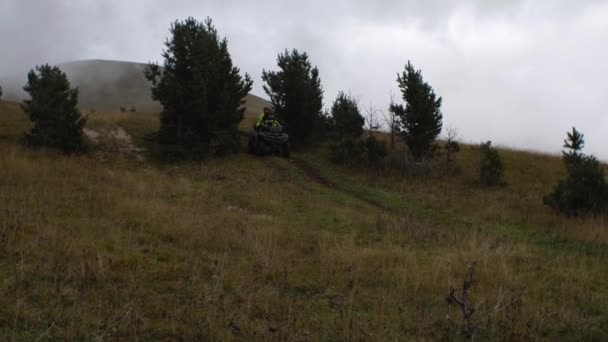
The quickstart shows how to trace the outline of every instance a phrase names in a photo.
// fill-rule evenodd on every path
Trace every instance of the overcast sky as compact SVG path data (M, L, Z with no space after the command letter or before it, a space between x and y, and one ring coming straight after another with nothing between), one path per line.
M192 16L201 20L210 15L222 35L227 37L235 64L254 78L254 94L264 95L260 77L262 69L276 69L276 55L285 49L297 48L310 54L313 63L319 67L325 91L325 105L329 106L339 89L351 92L364 107L372 103L383 110L389 105L391 93L399 95L395 79L409 59L423 71L424 77L444 99L444 123L458 129L463 140L469 142L493 140L496 144L558 153L567 130L575 126L586 135L587 151L608 161L608 0L379 0L298 1L262 0L255 1L233 0L214 1L196 0L153 1L149 0L0 0L0 75L27 69L44 62L57 63L80 59L102 58L144 62L159 60L171 21Z

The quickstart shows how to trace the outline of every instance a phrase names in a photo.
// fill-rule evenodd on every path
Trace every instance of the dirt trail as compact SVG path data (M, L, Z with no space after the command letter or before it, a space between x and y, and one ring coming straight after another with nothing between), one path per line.
M299 160L293 159L289 159L289 163L299 170L304 174L312 181L330 189L334 190L338 190L342 191L339 186L334 183L323 177L315 170L309 165Z
M136 146L133 141L131 136L121 127L113 129L106 128L97 130L85 128L83 131L84 135L96 146L98 147L100 153L119 154L129 158L132 158L143 163L145 149Z
M343 187L331 181L324 177L320 174L311 166L304 161L300 159L293 158L289 160L289 163L299 170L308 178L312 181L325 187L335 191L339 191L375 207L382 210L386 211L393 212L394 210L375 200L364 197L349 189Z

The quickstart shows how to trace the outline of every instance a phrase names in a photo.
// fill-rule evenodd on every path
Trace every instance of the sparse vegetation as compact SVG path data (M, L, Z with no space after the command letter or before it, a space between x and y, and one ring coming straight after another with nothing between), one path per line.
M416 69L409 61L402 74L397 79L405 105L395 103L391 104L389 111L399 118L398 123L401 136L408 148L409 153L415 161L420 161L426 158L432 157L436 151L434 144L442 129L442 122L443 116L441 111L442 97L437 97L430 85L424 81L421 71Z
M366 107L365 114L365 129L371 136L379 131L381 127L379 111L377 109L371 102L367 108Z
M479 177L482 185L489 186L504 185L503 175L504 171L504 165L498 150L492 146L492 141L485 142L487 143L482 143L479 147Z
M445 144L446 156L446 164L453 165L457 153L460 152L460 145L458 142L459 137L457 130L451 126L446 129L446 140Z
M366 163L371 166L377 165L380 161L388 155L387 148L385 142L378 139L373 135L371 135L364 139Z
M238 68L234 67L228 50L228 43L226 39L221 39L210 18L202 24L191 17L181 22L177 21L171 25L171 36L166 43L167 50L162 54L165 60L162 70L157 64L150 64L145 75L153 83L152 96L162 104L161 124L158 139L165 157L171 159L202 159L210 152L216 154L225 154L238 151L240 140L237 127L243 118L245 99L251 88L253 82L249 76L242 77Z
M472 318L472 339L490 340L603 340L608 334L605 309L608 305L607 260L608 228L601 216L575 219L553 214L540 200L563 175L560 158L507 150L499 151L509 167L504 176L510 188L481 189L468 186L477 179L477 148L463 145L456 158L463 172L453 177L413 181L395 169L377 170L328 163L326 145L293 155L300 165L278 158L258 159L242 154L200 163L169 165L136 162L116 156L101 161L93 155L66 156L47 151L23 149L17 141L29 124L16 103L3 102L0 106L0 270L0 311L0 339L5 340L210 340L455 340L463 338L461 310L444 302L450 286L459 287L466 265L476 259L474 286L468 294L471 305L479 306ZM147 147L144 137L159 129L158 114L92 113L87 128L123 127L139 145Z
M544 203L554 209L567 215L576 216L590 213L595 215L603 213L608 210L608 184L606 181L603 168L597 159L593 156L588 156L582 153L584 146L584 135L573 128L572 132L567 134L567 138L564 143L564 147L569 151L563 151L563 159L567 173L566 179L560 181L552 193L545 197Z
M290 136L290 143L295 147L301 147L310 145L323 135L325 127L325 122L323 114L323 91L318 68L312 66L307 53L294 50L290 52L286 51L278 56L277 63L280 71L263 71L264 89L270 98L272 104L280 120L285 123L286 128Z
M377 139L373 136L369 136L362 139L355 139L349 138L341 140L333 145L331 148L331 159L335 162L350 165L377 166L388 153L384 142Z
M396 138L400 132L399 127L400 126L399 119L397 115L393 110L389 109L387 112L382 111L382 116L385 124L387 128L387 133L389 137L389 141L390 153L394 153L396 145L395 142ZM391 94L391 107L395 105L394 96Z
M384 142L377 140L373 134L378 127L376 120L377 116L372 106L367 112L367 119L362 116L359 109L356 101L353 97L340 92L332 107L332 117L335 124L335 134L338 140L332 147L332 159L336 162L351 164L356 164L375 165L383 158L387 155L386 146ZM364 131L364 126L366 122L369 135L363 139L360 139Z
M81 152L85 150L85 146L82 135L82 129L87 121L81 114L78 108L78 89L72 89L66 75L57 67L52 67L48 65L43 65L28 73L28 82L23 89L29 94L30 99L24 101L22 105L23 110L34 125L25 135L25 142L32 146L39 146L57 148L67 153Z

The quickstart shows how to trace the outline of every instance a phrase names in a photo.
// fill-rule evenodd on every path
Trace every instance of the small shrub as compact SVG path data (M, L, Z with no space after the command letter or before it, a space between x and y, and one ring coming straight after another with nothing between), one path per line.
M331 136L335 133L336 129L336 123L330 112L326 110L322 115L321 118L322 123L325 137L330 136Z
M449 163L453 162L455 154L459 152L460 150L460 146L458 142L456 141L451 141L446 143L445 147L446 151L446 158L448 163Z
M339 163L343 163L347 164L355 162L359 160L364 151L364 147L359 140L351 138L349 139L344 139L339 142L335 144L331 147L331 157L333 162Z
M447 127L447 138L445 146L446 154L446 162L449 166L454 163L455 156L460 150L460 146L458 142L458 133L455 128L450 126L451 127Z
M376 139L374 136L370 136L364 140L365 151L367 158L367 162L371 165L377 164L388 155L388 151L385 143Z
M210 152L214 155L222 157L231 154L238 153L241 147L239 134L232 131L226 131L224 132L218 132L214 134L209 147Z
M569 216L577 216L590 213L595 214L599 214L608 211L608 185L605 180L603 168L597 159L593 156L587 156L581 153L584 146L584 136L574 128L572 133L568 133L568 137L565 143L564 147L570 151L563 151L563 158L567 173L566 178L558 183L553 192L544 198L544 203L554 209Z
M504 185L503 177L504 167L502 160L497 149L492 146L492 142L489 141L480 145L480 150L479 171L481 183L487 186L500 185Z
M376 165L385 158L388 154L387 148L385 143L378 140L375 137L371 136L362 140L349 138L341 140L341 141L332 147L332 159L334 162L348 164L363 164L371 166Z

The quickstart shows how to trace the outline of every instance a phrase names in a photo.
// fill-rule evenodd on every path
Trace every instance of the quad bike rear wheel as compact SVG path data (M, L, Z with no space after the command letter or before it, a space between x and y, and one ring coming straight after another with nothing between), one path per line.
M285 158L290 158L290 148L289 143L286 143L281 146L281 156Z

